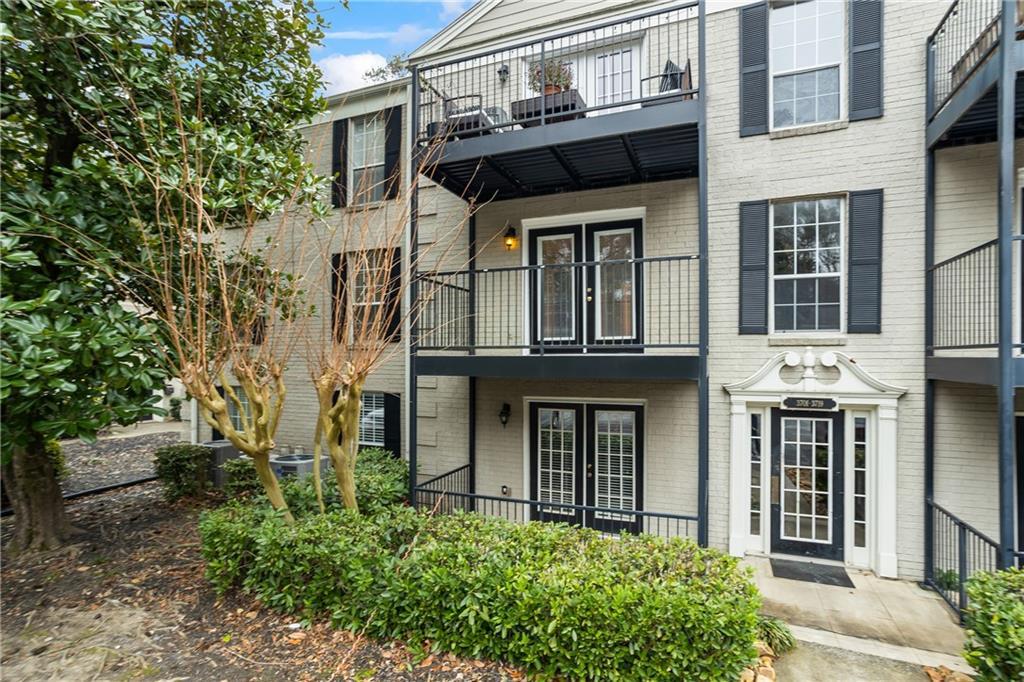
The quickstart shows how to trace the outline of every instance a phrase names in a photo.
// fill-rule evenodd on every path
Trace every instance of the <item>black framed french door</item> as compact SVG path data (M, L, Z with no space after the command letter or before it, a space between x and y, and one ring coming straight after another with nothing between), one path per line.
M771 551L837 560L843 560L844 543L844 412L787 411L776 408L772 410Z
M530 266L544 266L530 271L529 284L530 303L528 308L531 346L535 353L543 343L545 352L587 352L641 350L643 297L642 265L634 261L643 253L642 224L639 219L530 230L528 241L528 257ZM586 267L573 264L590 262Z
M588 526L607 532L640 532L642 525L640 517L629 512L642 510L644 408L634 405L621 405L533 402L530 406L530 496L538 503L532 506L531 515L534 520L559 521ZM559 508L557 504L596 507L603 511Z

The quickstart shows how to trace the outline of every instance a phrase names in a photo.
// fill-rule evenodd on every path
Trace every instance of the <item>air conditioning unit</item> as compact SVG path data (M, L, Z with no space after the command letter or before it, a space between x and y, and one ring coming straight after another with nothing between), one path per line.
M217 488L222 488L228 479L223 469L223 464L227 461L240 458L242 454L229 440L215 440L202 443L202 445L210 449L212 453L210 461L209 478Z
M276 455L271 457L270 462L271 467L278 478L294 477L301 480L312 474L314 456L310 454L300 453L296 454ZM330 465L329 457L321 456L321 472L325 472Z

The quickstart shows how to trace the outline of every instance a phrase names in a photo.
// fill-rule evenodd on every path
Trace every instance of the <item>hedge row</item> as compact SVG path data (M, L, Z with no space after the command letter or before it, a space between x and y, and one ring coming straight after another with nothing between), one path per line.
M399 507L372 516L340 512L302 517L288 528L272 512L236 503L206 514L200 524L208 576L220 592L237 586L273 607L309 617L329 616L338 627L365 630L369 635L430 643L435 650L514 663L537 677L606 680L736 680L753 655L759 603L757 591L735 559L684 540L666 541L645 536L610 540L588 530L553 524L519 524L471 514L432 517Z
M1012 568L994 573L980 572L971 578L967 586L969 605L967 610L968 634L964 652L965 659L977 671L979 680L1024 680L1024 569Z

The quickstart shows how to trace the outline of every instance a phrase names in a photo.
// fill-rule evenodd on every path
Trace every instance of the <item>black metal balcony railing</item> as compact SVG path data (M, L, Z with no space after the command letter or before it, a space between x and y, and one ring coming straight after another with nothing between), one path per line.
M436 273L421 276L418 285L420 307L417 343L420 350L474 351L481 350L528 350L535 353L597 351L611 352L698 347L698 257L689 255L492 268Z
M435 513L472 512L518 522L539 521L567 522L597 527L607 534L616 535L624 532L643 533L665 538L682 537L696 538L697 520L696 515L609 508L474 494L468 491L469 464L418 485L415 490L417 507Z
M998 240L992 240L936 264L929 269L929 276L932 280L933 302L933 318L932 349L953 349L989 348L998 346L999 323L998 278L999 271Z
M966 590L967 580L977 572L998 570L999 544L936 503L929 501L927 505L932 518L933 547L930 565L926 566L926 580L962 618L968 602Z
M469 137L565 121L668 100L697 97L698 3L691 0L684 4L494 50L451 61L419 67L419 140L424 141L438 137Z
M955 0L928 40L929 79L928 114L934 116L979 67L985 62L999 44L1000 34L1000 19L1002 12L1002 0ZM1021 7L1024 3L1019 0L1016 4L1018 21L1022 14Z

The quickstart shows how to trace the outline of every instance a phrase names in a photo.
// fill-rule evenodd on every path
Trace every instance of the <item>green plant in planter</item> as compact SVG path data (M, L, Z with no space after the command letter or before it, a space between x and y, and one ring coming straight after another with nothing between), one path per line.
M573 83L573 77L571 63L558 60L553 60L542 63L538 62L531 67L529 74L529 86L534 91L549 94L570 89Z

